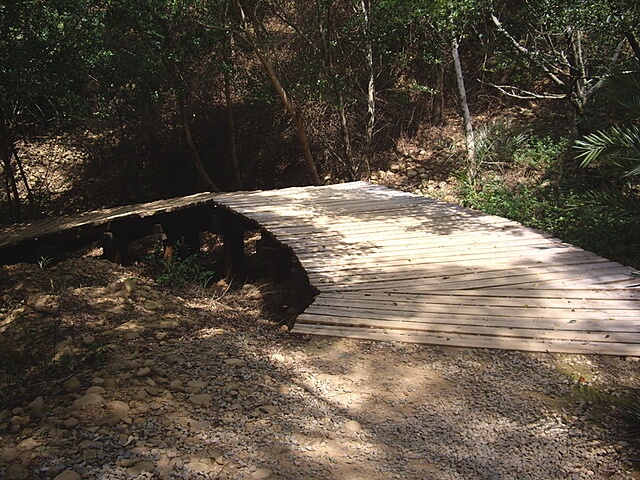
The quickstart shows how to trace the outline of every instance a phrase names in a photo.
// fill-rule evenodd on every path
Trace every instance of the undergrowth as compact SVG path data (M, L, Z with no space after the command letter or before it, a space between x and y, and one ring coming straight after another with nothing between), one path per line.
M630 187L610 181L606 190L603 179L592 173L578 172L566 176L564 180L557 181L563 168L571 164L570 143L566 137L555 139L548 136L539 137L531 135L517 137L518 141L507 144L512 148L504 149L505 142L487 135L489 146L497 145L502 148L496 152L489 149L487 154L493 160L484 164L480 182L469 182L463 174L460 178L460 191L463 205L491 214L508 218L530 227L549 233L565 241L626 265L640 268L640 212L637 192ZM496 130L495 135L506 135L506 129Z
M149 266L153 270L156 282L162 286L174 288L179 288L192 283L206 286L215 275L215 272L205 267L201 253L194 253L182 242L177 242L174 248L174 252L172 258L166 260L163 256L163 251L159 249L143 257L143 262Z

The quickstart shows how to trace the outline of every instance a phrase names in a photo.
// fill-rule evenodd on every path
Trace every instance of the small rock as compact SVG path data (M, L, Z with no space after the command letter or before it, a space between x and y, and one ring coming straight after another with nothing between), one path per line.
M192 403L201 406L210 406L212 401L212 395L210 394L198 394L196 395L192 395L189 399Z
M137 286L136 280L132 278L128 278L123 281L124 288L128 293L132 293L136 290Z
M272 474L272 470L265 468L259 468L251 474L251 478L257 480L269 478Z
M140 338L140 334L138 332L132 331L127 331L123 333L123 339L128 340L134 340Z
M73 409L79 409L89 405L95 405L104 404L104 398L100 394L94 393L88 393L77 399L73 402Z
M24 426L25 425L29 423L29 419L30 418L22 416L16 415L12 417L11 417L9 421L11 425L18 427Z
M141 377L149 375L151 373L151 369L148 367L143 367L136 372L136 376Z
M64 351L66 349L73 343L73 339L71 337L67 337L66 339L56 344L55 349L55 353L60 353Z
M169 388L172 390L177 391L182 390L183 386L183 382L180 380L174 380L169 383Z
M153 311L158 309L160 308L160 304L157 302L149 300L143 304L145 309Z
M82 476L78 473L72 470L66 470L55 476L53 480L81 480Z
M230 366L242 366L246 363L241 359L235 358L231 358L226 360L225 359L225 364L229 365Z
M0 452L0 461L4 462L4 463L8 464L12 462L16 459L18 455L14 448L6 448L1 451Z
M90 335L87 335L82 338L82 343L87 346L88 346L94 343L96 338Z
M346 431L351 432L358 432L362 430L361 424L358 422L354 420L349 420L349 421L345 423L344 428Z
M154 463L150 461L140 461L135 464L127 469L127 473L137 475L141 474L145 472L154 472Z
M88 388L85 393L88 394L97 394L102 395L106 393L106 391L104 387L98 385L94 385L94 386Z
M29 416L34 417L42 417L44 414L44 402L43 397L39 396L28 405L29 412Z
M72 392L76 391L80 389L82 385L80 381L75 376L70 378L63 383L63 385L68 391Z
M418 176L418 172L416 170L412 169L408 169L406 172L406 174L409 179L414 178L417 176Z
M106 378L103 384L103 387L108 390L112 390L116 389L118 384L116 378L110 377L111 378Z
M25 480L30 478L30 472L22 464L16 463L9 466L5 472L4 479L7 480Z
M71 417L63 421L63 425L65 428L70 429L74 428L79 425L79 419L75 417Z

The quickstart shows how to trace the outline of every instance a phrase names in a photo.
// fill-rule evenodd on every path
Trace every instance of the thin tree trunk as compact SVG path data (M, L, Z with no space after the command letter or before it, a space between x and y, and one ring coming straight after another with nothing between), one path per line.
M320 185L321 181L316 168L309 142L305 124L301 113L281 83L277 74L271 63L267 57L256 44L255 39L249 37L249 32L245 14L240 0L236 0L236 4L240 12L247 41L251 46L263 67L272 85L276 91L286 111L290 114L293 119L301 149L309 172L315 185ZM255 30L258 31L257 20L252 16L252 20Z
M33 192L28 181L21 159L18 155L18 151L14 144L12 147L12 152L17 164L19 172L27 193L27 197L30 208L32 212L35 210L35 201L34 197Z
M5 151L4 160L3 158L6 181L6 186L8 197L8 201L11 213L12 220L19 221L21 217L21 203L14 172L11 163L12 154ZM13 195L13 201L11 198Z
M372 43L370 37L370 0L361 0L361 6L363 17L363 31L365 38L366 45L365 50L365 57L368 75L367 96L367 121L365 137L365 157L368 164L372 156L373 139L374 133L376 108L375 97L375 81L373 63L373 52Z
M347 118L345 101L339 83L338 78L333 59L333 53L331 47L332 25L332 19L331 2L328 3L326 15L326 27L321 23L322 15L320 6L318 3L318 16L320 24L320 31L322 39L322 45L327 72L330 84L338 103L337 108L343 145L343 150L344 162L347 170L348 180L353 181L356 177L351 140Z
M229 61L229 66L224 71L224 84L227 115L227 120L229 131L230 150L232 171L233 171L236 183L239 189L243 188L242 178L237 153L237 146L236 131L234 113L231 91L231 85L232 79L229 70L233 53L233 35L229 34L229 39L227 57Z
M436 84L436 92L434 96L432 110L431 119L433 126L440 126L444 125L444 80L445 68L443 63L441 63L436 66L436 73L437 77Z
M635 36L632 31L630 31L624 32L628 42L632 49L637 60L640 61L640 46Z
M475 152L475 141L472 120L466 95L466 91L458 47L458 41L455 37L452 42L452 50L453 58L456 74L457 85L459 94L460 105L462 113L464 125L467 150L467 156L469 180L474 184L478 174L478 169Z
M207 188L214 192L219 192L220 190L211 179L205 168L193 139L186 111L186 104L185 100L181 94L177 95L178 108L181 119L182 126L187 144L190 150L194 166L196 169L201 179Z

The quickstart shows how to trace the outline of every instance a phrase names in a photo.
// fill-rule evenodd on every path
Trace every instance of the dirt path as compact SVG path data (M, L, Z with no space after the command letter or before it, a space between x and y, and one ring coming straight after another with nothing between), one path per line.
M142 478L175 479L388 479L561 479L640 478L630 465L637 453L598 409L594 391L615 392L640 387L637 359L536 354L296 337L278 332L277 326L264 318L275 308L287 309L288 305L264 305L272 287L250 285L226 292L194 291L191 296L176 297L158 288L153 281L134 272L102 261L80 257L46 269L22 265L1 267L0 290L0 479L119 479Z

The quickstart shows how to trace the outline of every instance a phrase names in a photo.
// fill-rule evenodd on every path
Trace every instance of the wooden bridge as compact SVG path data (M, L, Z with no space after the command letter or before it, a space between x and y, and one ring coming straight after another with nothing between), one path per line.
M478 213L455 205L359 182L321 187L303 187L269 191L204 194L94 212L30 225L15 226L0 233L0 259L7 261L37 250L39 246L54 242L80 243L106 236L113 256L117 257L128 240L156 231L160 224L167 233L212 230L223 233L230 260L241 265L243 230L261 229L265 238L291 249L319 292L313 303L299 316L292 333L455 346L553 352L640 355L640 279L634 270L505 219Z

